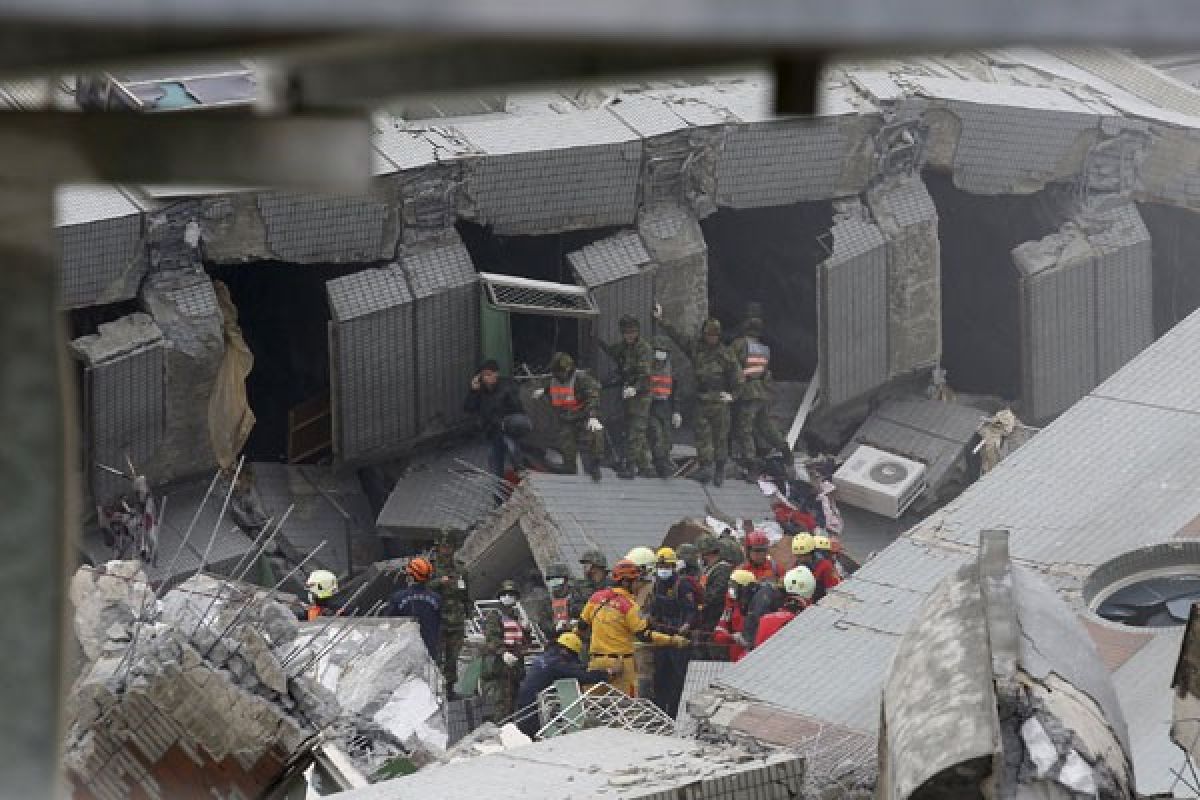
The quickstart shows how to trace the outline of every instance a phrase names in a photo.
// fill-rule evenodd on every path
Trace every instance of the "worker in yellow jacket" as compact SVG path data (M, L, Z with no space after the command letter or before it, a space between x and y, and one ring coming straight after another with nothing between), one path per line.
M633 588L642 575L641 568L631 560L623 559L612 568L613 586L596 591L587 602L580 616L580 629L590 632L590 657L588 666L589 670L610 670L613 685L631 697L637 696L637 674L634 662L635 639L656 646L688 647L691 643L687 637L650 631L649 625L633 595Z

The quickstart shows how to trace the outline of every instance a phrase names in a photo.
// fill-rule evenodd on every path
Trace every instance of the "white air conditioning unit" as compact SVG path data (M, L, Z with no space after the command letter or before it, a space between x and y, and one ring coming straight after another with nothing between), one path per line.
M926 488L926 466L919 462L865 445L860 445L836 472L833 479L839 501L891 518L898 518Z

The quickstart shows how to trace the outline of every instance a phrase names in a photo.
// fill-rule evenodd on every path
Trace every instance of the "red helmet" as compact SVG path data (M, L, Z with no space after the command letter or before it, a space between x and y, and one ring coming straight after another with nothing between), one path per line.
M431 563L423 557L417 557L410 560L406 568L406 572L410 579L418 583L424 583L429 581L433 575L434 569Z
M643 574L640 566L634 562L628 559L622 559L613 566L612 574L614 581L633 580L637 580L641 578Z
M766 533L759 530L753 530L746 535L744 542L746 548L761 548L765 549L769 548L770 544L769 538Z

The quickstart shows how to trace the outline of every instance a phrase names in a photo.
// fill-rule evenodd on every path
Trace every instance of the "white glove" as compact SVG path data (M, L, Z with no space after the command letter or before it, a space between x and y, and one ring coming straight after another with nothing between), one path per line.
M586 430L590 432L597 432L602 431L604 427L600 421L593 417L594 418L589 418L586 424Z
M531 393L531 397L535 400L541 399L545 393L545 388L535 388Z
M654 305L652 315L654 319L661 319L663 315L663 311L661 305L657 301Z
M518 659L513 653L509 652L504 652L502 655L502 659L505 665L510 667L514 666L518 663Z
M681 427L682 423L682 415L678 412L672 413L671 423L672 427L677 429Z
M630 399L635 397L637 393L637 389L632 386L625 386L622 392L622 397L625 399Z
M735 400L732 394L728 392L721 392L719 396L720 401L727 404L731 403Z
M738 645L744 648L748 647L747 642L742 632L736 632L731 637L734 642Z

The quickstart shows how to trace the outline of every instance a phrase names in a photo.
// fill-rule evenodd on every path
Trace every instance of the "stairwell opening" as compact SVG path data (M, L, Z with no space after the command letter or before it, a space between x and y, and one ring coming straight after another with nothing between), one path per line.
M256 420L243 452L249 461L289 461L289 411L328 404L330 385L327 323L331 320L325 285L328 280L363 270L362 265L298 265L269 261L234 265L205 265L209 276L227 284L245 340L254 357L253 367L246 381L247 398ZM309 462L322 456L317 454L300 460Z
M1012 260L1011 249L1024 242L1040 239L1058 229L1061 223L1057 190L1048 190L1028 195L977 195L957 189L950 174L928 172L922 175L937 210L941 263L943 359L950 384L959 391L975 394L995 395L1013 402L1021 395L1020 330L1018 274Z
M757 302L763 305L765 329L764 340L772 347L771 368L776 379L787 381L809 381L817 365L816 268L829 255L818 239L829 231L834 215L832 202L822 201L742 210L722 208L700 222L708 249L708 286L710 313L722 321L727 340L738 334L748 303Z
M461 220L455 226L477 270L544 281L575 285L577 281L566 259L567 254L613 234L621 229L609 227L542 235L512 236L495 234L491 227ZM571 317L513 313L509 315L513 365L526 364L534 374L545 371L553 354L559 351L567 352L579 359L581 320Z

